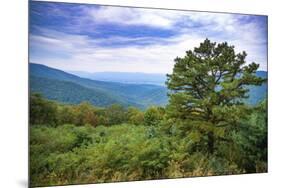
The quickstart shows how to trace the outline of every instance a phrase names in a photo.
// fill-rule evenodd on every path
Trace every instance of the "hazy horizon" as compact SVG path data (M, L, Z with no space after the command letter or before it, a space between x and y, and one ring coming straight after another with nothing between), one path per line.
M77 73L87 73L91 74L100 73L126 73L135 74L133 73L140 74L148 74L161 75L165 75L170 73L160 73L154 72L156 73L152 72L133 72L117 71L107 71L93 72L87 71L71 70L67 70L54 67L48 65L40 64L42 63L28 62L34 64L43 65L51 68L56 69L72 74L76 72ZM258 71L268 72L266 71L268 70L259 70L261 69L257 70Z

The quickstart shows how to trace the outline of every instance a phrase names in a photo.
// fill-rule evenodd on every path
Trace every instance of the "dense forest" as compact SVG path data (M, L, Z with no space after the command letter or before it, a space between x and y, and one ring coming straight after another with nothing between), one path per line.
M47 99L41 94L32 92L30 96L30 168L31 186L38 186L125 181L187 177L267 172L267 102L266 97L255 105L248 105L245 101L249 96L249 87L260 86L267 80L256 75L259 65L255 63L245 64L246 52L235 53L234 47L225 43L216 44L207 39L197 48L186 52L186 56L182 58L176 57L173 73L168 75L166 83L169 90L168 95L169 101L166 106L156 106L152 105L144 109L120 104L113 104L102 107L95 106L89 101L73 104L67 104Z

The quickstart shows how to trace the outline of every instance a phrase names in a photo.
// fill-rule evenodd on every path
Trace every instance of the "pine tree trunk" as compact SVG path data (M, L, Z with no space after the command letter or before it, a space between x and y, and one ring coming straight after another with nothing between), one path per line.
M214 136L213 132L209 132L208 135L208 147L209 153L213 154L214 150Z

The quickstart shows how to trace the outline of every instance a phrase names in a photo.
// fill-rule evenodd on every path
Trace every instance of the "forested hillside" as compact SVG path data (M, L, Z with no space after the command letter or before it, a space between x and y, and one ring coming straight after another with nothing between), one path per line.
M93 88L88 88L72 82L45 78L35 76L31 76L30 78L31 92L36 92L44 94L45 97L49 99L71 104L78 104L83 101L87 101L93 104L96 104L100 106L107 106L111 104L118 103L127 107L129 104L128 102L121 99L102 90Z
M83 78L55 69L42 65L38 64L30 63L30 81L31 91L40 93L49 99L53 99L58 101L67 103L72 104L76 104L85 100L90 102L94 105L99 106L105 106L116 103L121 104L127 106L133 106L138 107L144 109L151 105L158 105L163 106L168 103L167 96L167 90L164 86L145 84L128 84L113 82L109 82L99 81ZM79 87L82 90L72 88L74 85ZM42 81L46 79L47 83L46 84ZM67 85L63 86L62 83L66 83L67 81ZM81 94L84 93L85 95Z
M79 77L62 71L38 64L30 63L30 81L31 91L41 93L46 98L69 104L77 104L84 101L89 101L92 105L103 107L117 103L126 106L133 106L144 109L152 105L164 106L168 103L167 88L162 85L166 83L156 82L160 85L143 84L151 78L142 77L134 78L135 73L128 74L132 76L131 80L136 79L139 84L127 84L115 82L108 82L88 79ZM265 83L260 86L249 86L249 98L245 100L246 103L254 105L266 98L267 88L267 83ZM121 73L110 76L107 74L102 74L96 78L102 78L106 80L111 80L116 77L120 79ZM257 71L256 75L267 79L267 73L263 71ZM156 81L160 81L162 77L158 75L152 80Z

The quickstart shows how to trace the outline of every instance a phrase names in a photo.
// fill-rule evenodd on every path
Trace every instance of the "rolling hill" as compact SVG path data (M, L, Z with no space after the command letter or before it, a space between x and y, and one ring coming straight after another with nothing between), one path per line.
M98 81L79 77L60 70L48 67L44 65L29 63L30 85L31 92L37 92L41 93L47 98L67 103L72 103L74 104L86 100L97 106L105 106L116 103L126 106L135 106L141 108L145 108L151 105L165 105L167 102L167 90L164 86L160 86L148 84L128 84L113 82ZM81 94L85 92L85 95Z
M31 92L35 92L43 94L47 98L53 100L59 101L65 103L78 104L84 101L87 101L93 104L100 106L105 106L110 105L116 103L121 104L125 106L131 105L120 99L116 96L112 96L105 92L92 88L91 89L72 82L52 79L40 77L32 76L30 78Z
M106 81L94 80L87 78L83 78L66 72L39 64L29 63L30 88L31 92L39 92L48 99L55 100L65 103L76 104L85 101L90 101L93 105L102 107L117 103L126 106L133 106L144 109L152 105L163 106L168 103L167 88L160 82L162 78L163 76L153 75L147 78L143 76L143 82L139 73L134 78L133 73L129 74L125 73L124 79L129 81L129 75L131 76L130 80L133 82L138 82L138 84L128 83L113 82L115 76L119 80L121 79L123 73L119 73L116 75L110 76L110 74L101 74L103 79L112 81ZM260 86L250 86L249 98L246 100L248 104L256 104L267 96L267 82ZM257 75L264 78L267 78L267 72L263 71L257 71ZM158 85L145 84L148 80L152 80L156 81L156 78L161 78L157 81Z

